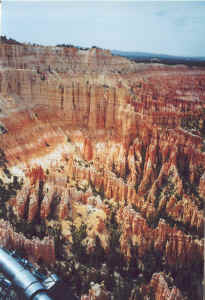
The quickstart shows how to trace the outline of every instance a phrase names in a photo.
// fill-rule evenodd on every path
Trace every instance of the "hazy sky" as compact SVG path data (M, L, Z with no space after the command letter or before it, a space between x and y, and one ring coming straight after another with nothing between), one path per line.
M205 2L191 1L121 1L93 1L89 2L85 1L37 1L29 1L3 0L2 9L2 24L3 34L23 42L27 42L38 43L46 45L54 45L60 43L70 43L76 45L87 47L95 45L103 48L132 51L139 51L190 56L205 56Z

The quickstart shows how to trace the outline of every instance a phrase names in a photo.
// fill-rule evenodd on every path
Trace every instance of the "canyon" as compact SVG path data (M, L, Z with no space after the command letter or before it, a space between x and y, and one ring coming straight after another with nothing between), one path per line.
M56 271L71 285L74 293L82 299L170 299L202 299L203 290L204 234L204 220L203 207L205 192L205 69L201 67L169 66L157 63L153 64L137 63L121 57L112 55L109 50L94 48L83 50L73 47L49 47L25 44L0 43L0 228L1 246L21 251L37 266L41 265L47 271Z

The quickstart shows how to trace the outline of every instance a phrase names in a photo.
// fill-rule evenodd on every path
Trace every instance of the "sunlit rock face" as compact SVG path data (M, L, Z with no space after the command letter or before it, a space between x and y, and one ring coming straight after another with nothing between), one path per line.
M22 249L31 260L36 262L40 259L49 266L55 265L62 274L69 277L73 269L69 262L74 258L74 270L82 280L78 293L86 294L83 299L90 299L88 286L86 293L83 284L88 285L90 279L97 284L105 280L105 290L120 294L122 290L128 289L125 284L128 273L132 281L138 279L141 273L146 283L138 282L141 297L147 298L152 288L156 299L185 299L190 296L200 300L202 276L204 219L203 211L205 174L205 153L204 149L205 127L205 72L203 68L195 67L191 69L185 66L167 66L160 64L137 64L126 59L112 56L109 51L96 48L81 50L75 48L49 47L0 44L0 151L1 223L0 228L1 244L6 247ZM122 279L115 280L107 275L93 276L102 263L106 263L111 270L117 269ZM86 261L80 260L80 264L86 265L89 270L85 275L77 263L81 253L87 255ZM160 272L171 273L173 278L173 284L170 288ZM121 258L122 269L113 257L109 259L112 255ZM83 251L78 254L74 253L75 244ZM150 252L155 263L151 263L151 268L145 264L151 261ZM107 299L106 291L104 296L95 299ZM105 254L101 261L97 255ZM194 280L190 281L193 273ZM136 284L132 283L133 290ZM130 265L134 266L132 272Z

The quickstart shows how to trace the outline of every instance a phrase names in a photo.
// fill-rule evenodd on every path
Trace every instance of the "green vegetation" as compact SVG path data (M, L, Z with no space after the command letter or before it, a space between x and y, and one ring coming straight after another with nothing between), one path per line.
M8 162L6 159L4 151L0 148L0 167L6 167L6 163Z
M87 235L86 230L86 226L85 224L81 224L79 228L78 228L74 225L71 226L71 232L73 241L71 249L71 251L75 256L78 261L85 264L87 261L86 247L82 243L84 239L85 239Z
M4 183L1 178L0 181L0 218L7 219L8 219L8 215L6 207L6 202L12 197L16 196L18 190L20 190L23 184L23 181L18 179L18 177L12 175L7 167L7 160L6 160L4 152L0 149L0 168L3 168L3 170L5 174L10 180L10 182L8 183Z
M204 152L205 152L205 142L204 142L201 148L201 151Z
M101 48L94 45L94 46L91 47L94 49L101 49Z
M19 42L14 39L10 38L8 38L4 35L5 36L1 36L1 42L7 44L9 44L14 45L12 44L17 45L23 45L23 44Z
M115 217L115 213L116 212L112 211L110 221L107 225L107 228L110 235L109 240L109 252L106 256L106 261L108 266L111 270L116 268L117 266L117 269L121 269L122 265L122 263L124 259L121 253L120 248L120 244L119 244L121 232L120 231L117 223Z
M181 119L181 127L186 130L192 133L196 133L203 137L204 135L205 137L205 123L199 116L198 118L191 116L187 116Z
M8 132L8 131L4 126L0 124L0 134L4 134ZM1 109L0 111L1 113Z
M64 44L57 44L56 47L60 47L71 48L75 48L75 46L71 44L66 44L62 43Z
M45 237L46 233L46 226L45 221L38 218L34 218L36 219L30 223L25 222L25 220L24 219L18 220L14 214L13 215L12 210L10 210L9 213L9 217L8 217L10 222L14 227L16 232L23 233L23 234L26 238L30 239L33 237L38 237L41 239Z
M48 226L46 230L46 234L48 234L50 236L54 239L55 247L55 251L56 257L58 260L62 260L65 259L65 255L63 250L62 247L66 242L64 237L63 236L61 232L61 225L57 222L51 226Z
M160 201L162 197L166 197L166 198L168 201L170 197L174 195L175 191L175 188L173 182L172 184L172 180L173 172L170 172L168 177L165 177L164 175L161 186L158 188L155 196L156 198L154 204L154 205L157 210Z
M67 142L70 143L71 143L71 140L69 136L67 136Z
M49 220L55 220L57 219L56 210L57 207L60 202L61 198L59 195L55 194L54 193L53 199L50 206L50 212L47 218Z

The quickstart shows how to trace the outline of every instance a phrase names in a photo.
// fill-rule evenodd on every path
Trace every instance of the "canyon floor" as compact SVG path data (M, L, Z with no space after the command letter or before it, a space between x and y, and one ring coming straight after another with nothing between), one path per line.
M205 197L205 68L184 65L168 66L161 64L136 63L124 58L112 55L109 51L96 48L84 50L73 47L48 47L25 44L9 44L1 42L0 47L0 244L8 249L16 249L18 253L26 257L42 272L55 272L61 276L79 299L176 300L203 299L204 227L203 205Z

